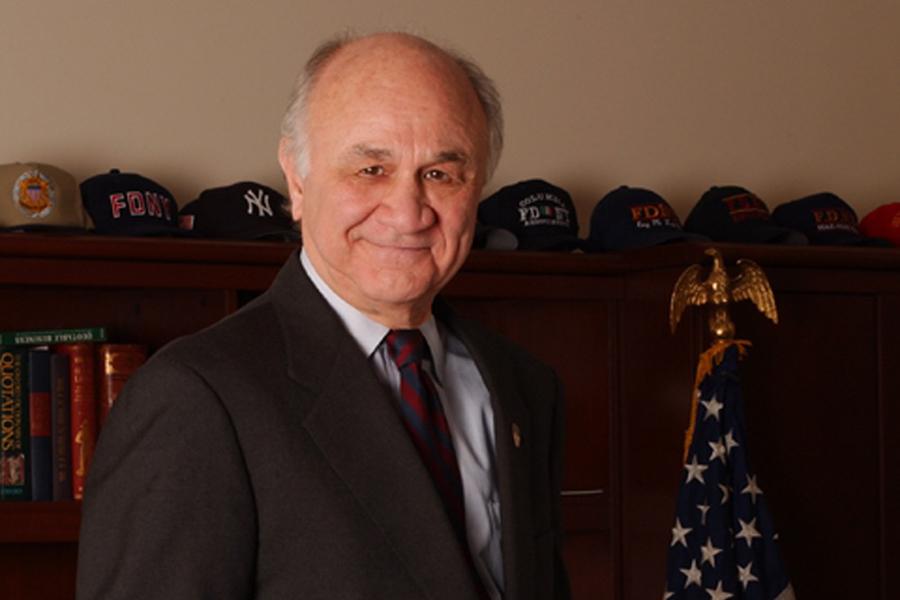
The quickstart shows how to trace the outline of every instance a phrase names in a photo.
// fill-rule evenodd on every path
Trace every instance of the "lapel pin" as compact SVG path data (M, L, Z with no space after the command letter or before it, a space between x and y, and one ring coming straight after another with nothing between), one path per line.
M518 424L514 423L512 425L512 436L514 445L517 449L521 446L522 440L521 432Z

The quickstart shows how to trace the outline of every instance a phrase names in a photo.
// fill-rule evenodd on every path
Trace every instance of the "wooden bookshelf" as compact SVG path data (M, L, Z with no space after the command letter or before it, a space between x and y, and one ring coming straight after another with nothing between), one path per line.
M687 265L707 261L701 244L679 244L624 253L596 255L475 251L445 293L458 310L517 341L559 372L566 388L567 410L563 513L566 535L565 554L576 598L631 600L659 597L663 581L696 357L707 343L703 318L688 312L675 336L667 331L668 298L675 280ZM748 426L753 455L783 539L783 550L800 597L862 597L886 600L900 596L900 584L890 578L889 566L900 557L900 477L900 282L900 249L808 248L718 244L729 264L742 257L758 261L770 276L783 317L777 329L746 305L734 311L739 334L755 343L744 368ZM170 340L217 321L266 288L292 249L291 244L199 240L0 234L0 330L39 329L104 325L112 342L146 342L153 351ZM79 521L79 503L0 503L0 598L53 600L73 598ZM830 490L823 486L839 474L841 483ZM799 434L805 443L800 453L792 444ZM821 523L829 523L827 544L822 537Z

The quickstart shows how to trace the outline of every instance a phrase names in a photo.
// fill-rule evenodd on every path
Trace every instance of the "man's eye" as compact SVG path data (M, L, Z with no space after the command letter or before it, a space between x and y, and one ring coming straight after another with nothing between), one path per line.
M384 174L384 168L381 166L370 166L362 169L358 172L362 175L369 176L378 176Z
M424 178L427 180L440 181L438 182L449 181L451 177L446 172L436 169L430 169L424 173Z

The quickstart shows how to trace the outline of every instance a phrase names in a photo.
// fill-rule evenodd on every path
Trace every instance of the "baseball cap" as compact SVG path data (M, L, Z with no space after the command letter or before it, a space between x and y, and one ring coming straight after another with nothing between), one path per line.
M715 241L752 243L767 243L797 245L803 245L809 243L805 235L795 230L775 224L772 220L767 205L754 194L743 187L735 186L713 186L708 189L693 208L685 222L685 229L691 232L703 234Z
M250 181L242 181L230 185L203 190L198 197L185 205L179 213L179 227L204 237L255 240L272 240L295 241L300 237L292 219L285 209L287 202L283 195L268 186Z
M868 236L881 238L886 240L895 246L900 246L900 202L895 202L882 205L873 210L863 218L859 225L861 233Z
M595 252L623 250L633 248L653 246L681 241L695 241L709 240L704 236L684 231L677 215L664 198L649 189L625 186L621 186L606 194L594 207L590 221L590 231L586 244L588 251Z
M542 179L530 179L502 187L479 204L478 219L488 241L493 237L508 246L510 237L492 230L505 230L515 237L517 248L521 250L556 251L569 251L582 248L582 242L578 237L579 230L576 209L568 192Z
M78 231L86 229L89 223L78 196L78 190L74 177L62 169L51 165L35 162L0 164L0 228L5 230L30 231Z
M83 204L94 223L95 231L102 234L134 236L179 235L190 235L177 227L178 207L171 193L158 183L141 175L133 173L123 173L116 169L111 169L108 173L96 175L83 181L80 185Z
M781 204L772 211L772 218L775 223L801 232L806 235L810 243L816 245L825 245L890 246L889 241L874 237L866 237L860 233L857 216L852 207L839 197L831 192L821 192Z

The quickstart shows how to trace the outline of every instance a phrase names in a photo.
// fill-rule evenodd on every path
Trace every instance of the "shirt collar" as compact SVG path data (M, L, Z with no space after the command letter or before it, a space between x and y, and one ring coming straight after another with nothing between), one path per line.
M302 267L316 288L339 317L366 357L372 357L389 331L389 328L373 320L339 296L319 275L304 249L301 249L300 260ZM435 379L440 383L443 378L443 370L445 358L444 337L433 314L430 314L425 323L419 328L427 343L432 356Z

